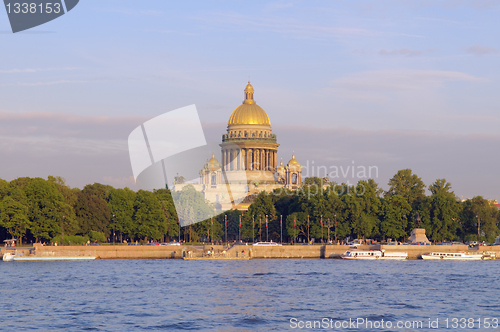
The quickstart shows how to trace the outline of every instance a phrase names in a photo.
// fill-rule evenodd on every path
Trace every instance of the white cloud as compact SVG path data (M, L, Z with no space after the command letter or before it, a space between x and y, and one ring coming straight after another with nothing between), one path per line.
M444 86L444 82L459 81L477 82L485 79L480 78L464 73L452 71L430 70L380 70L376 71L367 71L348 75L334 80L330 82L331 86L337 89L348 90L360 90L365 92L370 91L393 91L438 88Z
M474 45L474 46L465 47L464 49L467 53L472 54L478 56L497 54L500 52L500 50L499 50L495 48L478 45Z
M31 83L24 82L10 83L0 85L2 86L47 86L60 84L83 83L88 83L88 81L78 80L60 80L56 81L36 82L29 82Z
M215 26L225 27L230 26L233 28L237 27L246 31L260 31L264 32L269 31L288 35L297 38L302 38L319 39L329 37L364 36L368 36L372 37L381 34L373 30L369 30L361 28L341 27L325 26L303 22L294 19L290 19L282 17L265 18L261 18L233 13L215 13L210 15L206 15L197 19L211 24Z
M38 72L59 71L70 71L79 69L80 68L71 67L68 67L64 68L34 68L18 69L0 70L0 73L10 74L15 73L34 73Z

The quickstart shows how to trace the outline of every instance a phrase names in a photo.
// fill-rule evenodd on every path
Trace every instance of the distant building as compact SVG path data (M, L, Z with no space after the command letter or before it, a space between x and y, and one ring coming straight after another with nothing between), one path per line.
M221 207L225 209L236 200L240 201L236 208L240 210L246 210L253 201L252 197L262 191L271 191L277 188L297 189L302 183L302 166L295 158L294 152L287 165L283 165L282 157L278 165L278 145L276 135L272 133L271 122L266 112L254 101L254 89L249 81L244 90L244 102L234 110L229 118L226 133L222 135L221 152L221 163L213 154L200 171L200 182L194 185L196 190L204 193L206 199L216 202L221 202ZM228 184L231 188L232 202L222 198L221 189L225 188ZM176 190L180 189L186 184L176 185Z

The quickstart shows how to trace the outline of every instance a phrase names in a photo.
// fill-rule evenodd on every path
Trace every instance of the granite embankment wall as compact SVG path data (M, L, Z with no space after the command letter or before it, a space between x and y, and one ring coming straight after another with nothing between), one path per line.
M183 252L189 251L200 254L212 249L217 252L221 252L226 249L222 246L218 245L194 246L127 246L121 245L89 246L47 246L35 245L34 248L35 255L44 257L51 256L57 256L61 257L72 256L94 256L100 259L178 259L182 258ZM233 247L227 251L228 255L235 256L236 251L240 252L245 251L246 254L250 253L252 258L337 258L346 251L352 249L345 245L288 245L268 247L250 246L242 245ZM465 245L441 246L434 245L430 246L388 245L364 245L357 248L360 250L378 250L383 249L387 251L400 252L408 252L410 259L418 259L422 253L434 251L435 252L457 252L461 251L470 252L496 252L499 259L500 257L500 246L481 247L477 249L470 249ZM21 248L24 250L30 250L26 248Z

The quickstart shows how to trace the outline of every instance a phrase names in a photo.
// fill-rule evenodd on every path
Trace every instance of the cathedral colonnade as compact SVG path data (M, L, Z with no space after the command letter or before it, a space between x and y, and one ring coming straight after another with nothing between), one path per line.
M275 171L277 167L277 149L255 148L240 148L242 149L233 148L231 149L226 149L222 150L222 166L225 171L259 170L268 170Z

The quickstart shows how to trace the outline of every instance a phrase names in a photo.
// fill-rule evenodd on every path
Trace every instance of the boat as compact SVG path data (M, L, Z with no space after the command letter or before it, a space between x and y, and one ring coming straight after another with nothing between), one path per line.
M94 256L85 256L65 257L61 257L51 256L47 257L37 256L14 256L13 259L15 261L59 261L80 260L94 260L97 258Z
M431 253L426 253L421 255L422 259L427 260L480 260L484 259L484 258L483 254L473 254L462 252L429 252Z
M7 252L3 254L3 261L9 262L7 261L13 261L15 256L15 253L9 252Z
M219 257L215 256L215 257L208 256L206 257L183 257L183 260L248 260L251 258L249 257Z
M367 251L355 250L351 250L345 252L341 257L342 259L355 260L404 260L408 259L408 254L405 252L387 252L379 250L371 250Z
M282 244L274 242L256 242L258 243L254 243L253 246L282 246Z

